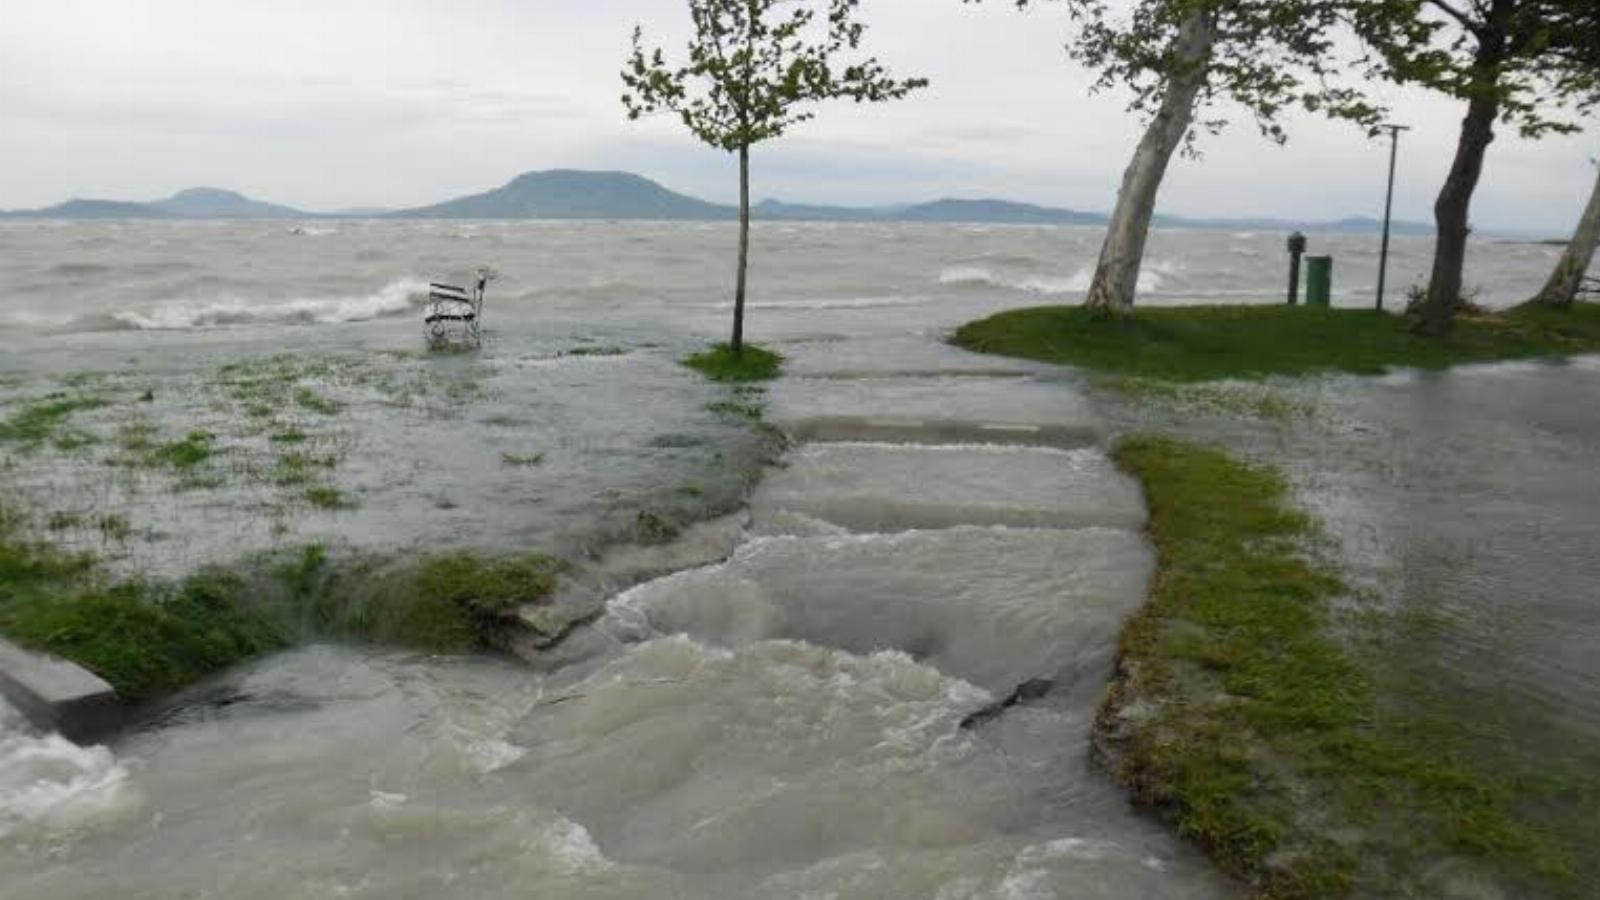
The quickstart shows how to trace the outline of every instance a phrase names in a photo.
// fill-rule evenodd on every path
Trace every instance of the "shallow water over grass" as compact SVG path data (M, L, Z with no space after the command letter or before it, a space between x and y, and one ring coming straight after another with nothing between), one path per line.
M1579 874L1570 889L1574 896L1593 897L1600 873L1593 849L1600 836L1600 656L1600 607L1595 598L1600 579L1600 479L1594 472L1600 449L1600 365L1591 356L1566 363L1512 363L1371 378L1333 377L1258 385L1211 385L1199 393L1103 390L1103 408L1124 429L1163 429L1225 446L1283 469L1295 487L1298 501L1326 527L1331 561L1364 593L1350 602L1345 622L1355 648L1373 665L1390 714L1407 723L1434 753L1459 754L1505 784L1532 822L1555 832L1568 847Z
M419 352L410 329L379 327L336 341L307 334L310 346L285 348L282 333L220 342L187 335L154 340L126 334L71 348L72 369L63 371L60 344L8 356L9 377L0 394L0 485L15 508L30 510L35 532L66 548L95 551L123 570L166 578L257 551L314 544L382 552L468 547L489 552L538 550L567 554L639 533L641 521L669 528L738 503L763 453L747 418L708 406L726 401L727 389L705 384L675 363L684 339L669 345L633 334L495 332L481 353L434 355Z

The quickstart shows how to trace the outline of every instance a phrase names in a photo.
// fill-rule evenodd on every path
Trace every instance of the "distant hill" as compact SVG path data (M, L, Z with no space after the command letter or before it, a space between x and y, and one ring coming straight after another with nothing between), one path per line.
M205 187L198 187L181 191L166 199L152 202L148 205L169 215L185 218L220 219L301 219L315 217L310 213L288 207L253 200L237 192Z
M994 199L966 200L948 198L922 204L867 208L790 204L775 200L765 200L753 207L753 216L759 219L845 221L1036 224L1105 225L1107 216Z
M654 182L631 173L556 170L525 173L496 189L429 206L390 213L393 218L596 219L713 220L733 218L737 212L731 207L713 204L671 191Z
M0 216L11 218L50 219L104 219L127 218L172 218L171 214L144 203L88 199L72 199L61 204L37 210L20 210L9 212L0 212Z
M623 172L562 169L526 172L498 188L424 207L396 210L367 208L315 213L258 201L232 191L202 187L181 191L166 199L143 203L79 199L44 209L0 213L0 218L316 219L321 218L678 220L721 221L737 218L737 208L680 194L639 175ZM754 205L751 213L756 220L807 221L969 223L1104 226L1107 215L996 199L945 199L924 203L875 207L857 207L788 203L770 198ZM1374 233L1382 226L1376 219L1357 217L1320 223L1267 218L1207 219L1157 215L1155 227L1282 232L1288 231ZM1422 222L1394 222L1395 234L1432 235L1433 227Z
M1106 215L991 199L975 200L944 199L906 208L898 212L893 218L903 221L1081 225L1104 225L1109 220Z
M882 220L898 208L871 209L809 204L792 204L773 199L768 199L752 205L752 218L764 220L804 221L865 221ZM738 210L729 206L730 211L736 215Z

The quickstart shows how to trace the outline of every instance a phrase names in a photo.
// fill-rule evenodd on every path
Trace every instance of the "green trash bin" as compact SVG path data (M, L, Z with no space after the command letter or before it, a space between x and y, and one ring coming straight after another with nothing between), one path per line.
M1331 293L1333 258L1329 256L1315 256L1307 258L1306 293L1306 305L1326 307L1330 305Z

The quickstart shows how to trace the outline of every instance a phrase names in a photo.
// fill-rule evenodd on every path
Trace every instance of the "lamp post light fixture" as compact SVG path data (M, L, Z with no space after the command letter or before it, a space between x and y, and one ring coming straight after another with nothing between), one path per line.
M1384 215L1377 286L1376 309L1382 311L1384 306L1387 270L1391 231L1391 222L1398 149L1398 141L1400 132L1410 130L1409 126L1389 124L1381 127L1389 132L1391 137L1391 151L1385 211Z

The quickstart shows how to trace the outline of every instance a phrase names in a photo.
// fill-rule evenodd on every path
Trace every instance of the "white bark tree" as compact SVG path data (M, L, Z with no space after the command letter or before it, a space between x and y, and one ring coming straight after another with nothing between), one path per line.
M1278 144L1287 138L1277 121L1283 110L1296 105L1374 126L1382 115L1355 90L1331 85L1326 79L1337 67L1332 34L1348 13L1346 0L1137 0L1121 14L1106 0L1011 0L1019 9L1054 1L1065 8L1075 29L1067 50L1073 58L1099 73L1097 88L1129 88L1134 93L1131 109L1148 117L1145 131L1124 174L1086 302L1089 307L1122 315L1133 310L1147 240L1161 186L1175 151L1193 151L1197 130L1219 131L1226 121L1203 117L1219 101L1231 101L1250 111L1264 135Z
M1534 300L1539 303L1559 307L1569 307L1578 295L1583 279L1593 262L1600 239L1600 175L1596 183L1574 234L1548 281Z
M1210 17L1196 11L1183 24L1174 48L1174 56L1182 65L1165 86L1160 106L1148 125L1125 172L1085 304L1094 309L1123 313L1133 308L1148 235L1153 221L1159 189L1174 153L1183 145L1193 122L1196 103L1203 86L1203 70L1214 46Z

